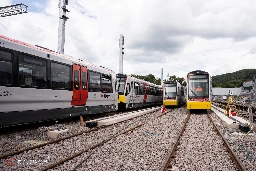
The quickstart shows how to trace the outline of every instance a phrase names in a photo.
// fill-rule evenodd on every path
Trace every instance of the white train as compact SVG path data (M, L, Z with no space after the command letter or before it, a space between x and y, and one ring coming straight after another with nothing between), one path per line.
M53 119L64 118L72 115L101 113L118 110L118 104L117 93L115 89L116 74L111 70L106 68L93 65L78 59L43 48L22 42L0 35L0 127L3 126L35 121Z
M161 105L162 103L162 86L158 85L130 76L128 76L124 74L117 74L117 82L118 100L118 105L120 110L124 110L130 108L135 108L148 106L157 105Z
M119 91L123 88L127 91L127 96L136 95L128 100L128 107L140 105L142 99L142 106L146 106L154 103L154 100L159 100L156 94L160 95L160 88L152 84L139 81L138 79L133 78L133 84L126 82L122 85L119 77L116 81L116 73L111 70L104 67L100 67L84 61L41 47L32 45L0 35L0 127L25 123L63 118L84 114L98 114L118 110L118 104L120 101Z

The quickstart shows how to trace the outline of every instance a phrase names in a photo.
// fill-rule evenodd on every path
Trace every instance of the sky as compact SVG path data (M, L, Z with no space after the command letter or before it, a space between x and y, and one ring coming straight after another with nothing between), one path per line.
M152 74L159 78L161 75L161 68L163 68L163 75L166 79L168 74L180 77L185 77L187 73L196 70L208 71L212 76L217 75L234 72L243 69L256 69L256 0L185 0L69 0L67 18L65 36L65 54L89 62L112 69L117 73L119 72L119 56L120 52L119 43L120 34L124 34L124 61L123 68L125 74L130 74L145 75ZM0 34L12 38L31 44L38 45L57 51L58 41L59 11L58 4L59 0L0 0L0 8L9 5L22 3L28 6L28 13L5 17L0 17Z

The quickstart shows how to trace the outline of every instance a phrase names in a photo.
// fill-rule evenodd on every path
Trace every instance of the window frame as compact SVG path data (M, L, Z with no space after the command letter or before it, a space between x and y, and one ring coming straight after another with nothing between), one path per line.
M100 79L101 91L103 93L113 93L113 88L112 75L108 74L101 73L101 81ZM106 91L106 92L103 91L103 87L104 85L110 87L110 89L109 90L111 91ZM103 83L103 78L106 78L106 76L110 78L107 80L111 82L109 83Z
M91 92L101 92L101 73L91 70L88 70L88 91ZM95 87L97 86L92 87L92 85L90 84L97 84L95 83L91 83L91 76L92 76L91 73L94 73L99 75L100 76L99 78L100 84L99 82L98 88L96 88ZM96 89L94 91L92 88L95 88Z
M50 72L51 70L50 74L51 80L50 86L51 84L51 89L56 90L70 90L68 91L72 90L72 76L71 72L72 74L71 66L67 64L51 60L50 63ZM53 72L56 72L52 70L55 69L51 66L54 66L51 64L58 65L59 65L67 67L66 70L67 68L68 74L66 75L64 74L61 76L65 75L63 76L68 76L68 82L65 82L64 80L64 88L53 87ZM63 80L62 80L58 82L56 81L54 82L58 83L63 83ZM75 88L75 85L74 86Z
M47 89L47 69L48 71L47 63L47 59L42 58L34 55L22 53L19 53L18 56L18 62L17 60L18 68L18 84L20 87L29 88ZM25 74L20 74L20 64L28 64L33 66L34 67L38 68L38 66L41 66L41 68L45 69L44 74L43 72L44 76L45 77L41 77L33 75L33 72L31 75L32 78L31 79L32 84L33 84L34 81L36 84L36 85L30 85L26 85L26 81L24 79L24 84L22 85L20 81L20 75L23 75L23 78ZM37 78L44 78L39 80L44 80L44 86L38 85L37 85ZM40 62L42 62L42 64L40 65L36 65ZM33 80L33 77L35 77L35 80ZM42 71L41 69L41 73L40 73L41 75ZM28 82L28 78L29 78L28 76L27 80ZM36 61L31 61L34 60ZM27 62L26 60L27 58ZM30 59L30 63L29 61Z
M3 72L5 71L2 72L7 74L7 83L0 83L0 86L10 86L14 84L14 77L13 79L14 75L13 71L14 59L14 53L11 51L3 49L0 49L0 52L7 53L10 55L10 60L5 58L4 58L0 59L0 60L4 60L3 64L4 63L5 63L9 62L11 67L10 72ZM12 79L9 80L9 78L10 78ZM8 74L8 73L9 73L9 77ZM0 57L1 58L1 55ZM10 84L9 82L10 81Z

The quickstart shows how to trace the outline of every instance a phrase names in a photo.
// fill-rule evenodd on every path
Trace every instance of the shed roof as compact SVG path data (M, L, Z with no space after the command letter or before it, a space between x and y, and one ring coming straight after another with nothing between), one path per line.
M242 89L240 88L212 88L212 91L214 96L219 95L228 95L229 93L230 90L233 94L234 95L240 95L242 91Z

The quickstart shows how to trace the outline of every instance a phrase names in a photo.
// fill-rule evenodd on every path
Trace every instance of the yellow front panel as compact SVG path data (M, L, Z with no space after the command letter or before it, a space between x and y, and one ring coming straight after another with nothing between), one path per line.
M199 101L201 102L195 101L188 101L187 104L187 109L209 109L210 111L211 107L211 102L205 102L201 101L203 102Z
M166 106L178 106L178 101L176 100L163 100L163 105Z
M124 95L119 95L118 103L123 102L121 103L126 103L126 99Z

